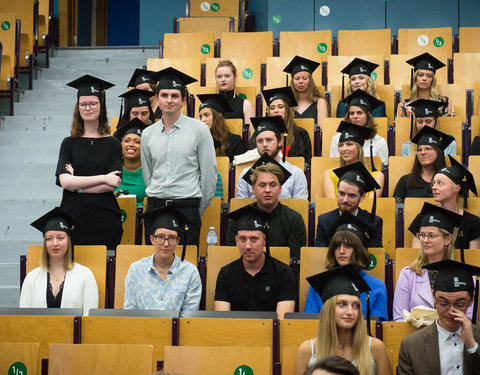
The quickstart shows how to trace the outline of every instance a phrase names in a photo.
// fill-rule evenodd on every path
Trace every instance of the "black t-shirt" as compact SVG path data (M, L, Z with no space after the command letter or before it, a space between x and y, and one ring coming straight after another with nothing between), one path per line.
M431 187L429 182L422 180L422 186L417 188L413 188L407 185L407 181L408 175L403 175L400 179L397 184L394 191L393 196L397 203L404 203L405 198L410 197L430 198L433 197Z
M295 282L293 272L290 267L274 258L266 259L264 266L256 275L252 276L246 272L242 262L242 258L239 259L221 268L216 283L215 300L229 302L231 305L231 311L276 311L277 303L282 301L295 300L296 296Z

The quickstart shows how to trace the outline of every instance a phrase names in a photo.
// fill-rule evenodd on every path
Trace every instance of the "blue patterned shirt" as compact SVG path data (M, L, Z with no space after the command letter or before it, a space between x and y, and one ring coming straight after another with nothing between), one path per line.
M167 274L167 280L163 280L154 265L153 255L135 262L131 265L125 279L125 285L124 308L126 309L179 311L181 317L185 311L192 310L198 310L201 296L202 285L198 270L193 264L187 261L182 262L180 258L175 255L175 259Z

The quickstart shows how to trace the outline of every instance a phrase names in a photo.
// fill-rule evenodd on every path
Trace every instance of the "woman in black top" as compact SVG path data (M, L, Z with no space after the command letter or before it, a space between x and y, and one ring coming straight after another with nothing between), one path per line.
M105 90L114 85L94 77L87 75L67 84L78 89L77 98L71 129L71 136L65 138L61 144L56 173L57 179L57 184L63 188L63 194L61 208L84 224L81 228L74 228L72 235L72 244L77 245L105 245L109 249L115 249L120 242L123 233L120 210L113 192L121 183L122 159L121 143L115 137L110 137L105 102Z

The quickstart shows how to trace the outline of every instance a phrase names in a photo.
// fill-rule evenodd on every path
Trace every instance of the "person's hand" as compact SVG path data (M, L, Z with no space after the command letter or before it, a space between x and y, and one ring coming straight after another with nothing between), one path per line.
M454 320L460 323L462 327L462 331L461 332L460 337L466 348L469 349L473 348L477 344L473 335L472 324L469 318L460 310L453 308L451 313L454 317Z
M71 164L69 163L68 162L65 166L65 168L73 177L74 173L74 170Z
M112 172L111 172L106 175L106 179L105 183L112 187L117 188L118 188L120 184L122 181L121 177L119 176L121 173L122 172L117 170Z

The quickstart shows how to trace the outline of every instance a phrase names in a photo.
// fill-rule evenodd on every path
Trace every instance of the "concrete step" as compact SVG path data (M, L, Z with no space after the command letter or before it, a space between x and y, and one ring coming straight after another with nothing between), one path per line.
M19 301L20 289L18 286L12 287L6 286L2 286L4 287L0 287L0 307L18 307L19 305Z
M132 74L137 66L133 65L126 68L116 68L112 69L107 67L103 68L94 67L86 69L77 65L77 69L72 67L67 69L62 67L55 67L53 66L49 69L45 69L39 72L38 77L39 80L49 80L47 79L63 80L67 83L86 74L89 74L117 85L121 83L124 87L127 84Z
M55 178L55 174L57 161L49 163L24 163L22 164L14 162L12 163L0 163L0 175L4 176L8 176L9 179L22 179L31 178L48 177Z
M62 141L66 135L65 131L61 131L53 130L49 131L43 130L45 131L30 131L32 132L16 131L0 132L0 146L21 146L38 147L40 144L43 147L53 148L58 151L60 145Z
M29 244L42 244L42 238L41 234L37 230L37 238L27 241L22 239L12 240L0 240L0 245L1 261L7 263L19 263L20 255L26 255Z
M36 178L20 178L9 180L4 179L0 180L0 196L10 199L19 199L27 197L49 199L60 199L62 195L62 189L55 184L55 175Z
M7 286L19 288L20 284L20 271L19 260L15 263L0 263L0 285L3 287Z
M63 67L67 69L89 66L95 69L108 67L112 69L116 69L136 67L141 68L147 65L147 60L150 56L140 57L95 57L82 56L78 57L75 56L71 57L56 57L50 59L50 67L54 67L56 68ZM158 54L155 56L151 56L153 58L158 58Z
M56 198L38 198L16 199L8 197L2 197L0 201L1 212L0 217L14 219L29 219L32 221L41 216L55 207L60 205L62 199Z
M70 121L68 122L69 126L71 122L71 117L73 114L75 103L75 101L71 101L59 103L49 101L44 103L32 102L24 102L14 103L14 108L15 114L20 116L31 115L31 116L42 113L45 114L52 114L62 116L70 116ZM111 100L107 100L107 113L113 113L117 117L120 107L120 98L115 98Z
M49 115L48 113L31 115L21 115L17 114L14 116L6 116L2 122L0 129L5 132L14 131L26 132L31 131L62 131L65 133L65 137L70 135L70 128L72 120L73 106L70 111L72 112L67 115Z
M30 163L56 163L58 160L58 149L38 147L33 149L32 147L24 146L14 147L16 146L4 146L0 148L0 159L3 162L14 162L19 164Z
M59 48L55 49L54 58L59 58L70 59L74 58L83 59L98 59L109 58L126 59L130 58L134 59L139 58L158 58L158 47L126 47L98 48L92 47L88 48L77 47L73 48Z
M42 243L42 237L41 233L29 224L37 218L38 217L33 217L33 220L30 218L28 219L0 218L0 240L22 240L28 243ZM20 254L23 249L14 249ZM3 255L2 258L3 261Z

